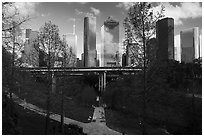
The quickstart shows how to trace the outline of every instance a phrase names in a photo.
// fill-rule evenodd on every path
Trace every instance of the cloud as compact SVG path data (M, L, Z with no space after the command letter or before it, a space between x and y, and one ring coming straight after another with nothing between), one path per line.
M32 15L36 13L36 9L35 11L36 5L39 3L35 2L18 2L14 3L14 4L16 8L19 12L20 15L25 16Z
M165 9L164 13L166 17L170 17L174 18L175 24L176 25L182 25L183 23L183 19L187 19L190 18L194 19L195 18L202 17L202 8L200 3L196 2L195 3L191 2L184 2L179 5L173 5L170 3L160 3L158 6L151 8L155 11L159 11L157 10L161 9L161 5L164 5Z
M78 2L81 4L85 4L89 2L87 2Z
M80 11L77 9L75 9L76 14L79 15L81 15L85 12Z
M105 39L105 44L109 44L113 42L113 35L111 33L104 31Z
M116 7L123 8L126 10L127 10L132 6L134 5L134 2L121 2L117 4Z
M84 12L77 9L75 9L75 11L77 15L88 16L94 16L94 14L89 12Z
M96 15L99 15L100 14L100 10L93 7L90 7L91 11L92 12Z
M91 11L89 12L84 12L77 9L75 9L76 14L79 15L86 16L90 17L88 16L92 17L96 16L100 14L100 10L92 7L90 7Z
M50 16L50 13L44 14L43 12L41 15L42 17L46 17Z
M66 21L71 21L75 22L77 20L74 18L70 18Z
M183 20L186 19L190 18L194 19L195 18L202 17L202 7L201 3L197 2L183 2L178 5L173 5L172 3L166 2L159 2L155 3L154 1L153 5L157 5L156 6L152 7L152 9L156 15L157 11L160 11L162 4L165 8L165 9L164 13L165 17L170 17L174 18L175 24L176 25L181 25L183 24ZM123 8L123 9L128 10L130 7L134 5L134 2L121 2L117 4L116 7Z

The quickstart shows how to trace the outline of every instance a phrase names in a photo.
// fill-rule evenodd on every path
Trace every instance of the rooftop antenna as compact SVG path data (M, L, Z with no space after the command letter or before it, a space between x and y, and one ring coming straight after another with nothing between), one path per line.
M75 17L74 19L73 22L74 20L73 29L73 34L75 34Z

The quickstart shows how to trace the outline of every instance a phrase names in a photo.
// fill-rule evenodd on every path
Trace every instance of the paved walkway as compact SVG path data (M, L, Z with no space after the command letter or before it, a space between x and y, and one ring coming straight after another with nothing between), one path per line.
M122 134L118 132L111 129L106 126L105 117L105 115L104 108L100 107L94 107L94 113L92 118L92 122L90 123L85 123L81 122L65 117L64 118L64 123L68 125L69 124L75 124L83 128L83 132L89 135L118 135ZM19 98L19 97L14 94L12 94L12 97L14 101L15 102L26 109L28 109L37 113L41 115L46 116L46 110L44 110L32 104L26 102L26 100L23 100ZM50 118L56 121L60 122L60 118L61 116L57 114L55 114L51 112Z
M94 113L92 118L92 122L87 124L86 125L84 128L84 132L90 135L118 135L122 134L118 132L111 129L106 126L105 116L105 112L103 107L94 107L95 109L94 108Z

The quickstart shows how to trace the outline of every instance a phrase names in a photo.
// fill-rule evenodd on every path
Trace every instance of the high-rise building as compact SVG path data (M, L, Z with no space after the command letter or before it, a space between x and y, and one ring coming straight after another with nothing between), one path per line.
M202 58L202 32L200 30L200 37L199 35L200 41L200 58Z
M97 54L96 67L100 67L100 54L97 53Z
M76 61L77 63L77 34L76 36L75 32L71 33L68 33L63 35L63 41L66 46L65 49L68 55L72 55L68 58L64 59L64 66L69 67L75 67L77 66Z
M128 66L127 65L127 57L126 53L123 53L122 56L122 67Z
M82 63L82 67L86 66L83 64L85 64L84 59L84 53L82 53L81 56Z
M30 29L26 29L25 32L25 37L24 50L22 52L22 61L28 65L31 66L35 67L39 66L39 54L38 50L39 46L38 48L35 44L34 46L34 41L36 40L38 33L38 31L33 31Z
M84 57L85 67L96 67L96 60L97 56L96 47L96 18L94 17L85 17L84 20Z
M119 61L120 63L119 50L119 22L114 20L110 17L104 22L104 24L101 28L102 43L101 44L101 67L115 67L120 66Z
M200 52L200 43L199 36L200 38L199 32L199 28L197 27L195 27L193 28L181 31L180 33L181 43L181 61L187 63L193 62L194 59L199 59L197 58L201 57Z
M181 62L181 48L180 39L180 35L179 35L175 37L175 41L173 42L175 42L174 47L175 45L174 49L174 52L175 60Z
M66 43L67 43L69 48L71 48L72 53L76 56L77 56L77 35L73 33L68 33L64 35Z
M172 18L163 18L165 19L160 19L162 20L157 21L156 26L156 35L158 47L157 54L157 59L161 60L164 61L162 60L174 59L174 19Z

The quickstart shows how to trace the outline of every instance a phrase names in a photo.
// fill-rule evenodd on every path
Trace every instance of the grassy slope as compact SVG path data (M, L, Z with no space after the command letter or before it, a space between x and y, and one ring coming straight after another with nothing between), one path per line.
M18 123L20 130L20 134L25 135L43 135L45 132L45 117L35 113L26 109L23 109L21 106L15 105L16 110L17 108L18 116ZM60 123L56 121L51 120L50 123L50 127L48 133L49 134L61 134L59 129ZM70 134L70 130L69 130L67 125L65 125L65 134Z
M175 116L180 114L178 112L172 113L174 112L169 112L170 117L168 118L172 120L168 122L170 123L167 125L166 126L167 129L170 134L182 135L199 134L197 135L202 134L202 109L201 111L202 105L202 100L200 99L195 99L195 108L194 121L195 125L193 130L191 127L185 127L188 121L184 121L184 119L179 119L179 116ZM111 128L120 132L123 132L127 134L141 134L141 128L139 124L139 120L137 116L131 115L127 113L123 113L121 112L108 109L105 109L105 111L107 126ZM151 118L147 119L147 121L149 124L147 126L147 134L153 135L156 134L165 134L163 131L158 128L158 127L162 127L159 125L155 123L158 123L158 119L164 117L164 112L158 113L158 112L153 115L154 114L151 114ZM163 111L166 110L167 112L167 108L165 109L164 107ZM161 110L161 106L159 107L158 105L158 109L160 108ZM147 112L150 113L150 110ZM191 99L188 100L191 101ZM149 125L150 123L151 125L151 126ZM155 121L152 120L157 120Z
M28 80L24 82L23 86L21 86L20 91L20 93L18 89L16 90L15 91L15 95L16 94L22 99L26 99L26 101L44 109L46 109L46 105L47 95L46 96L47 89L45 85L45 84L37 82L33 80ZM86 106L77 100L75 99L69 99L65 98L64 104L64 108L65 116L85 123L89 122L88 119L89 116L92 116L93 112L93 108L89 106L90 107ZM51 99L51 111L55 113L60 114L61 110L61 105L60 107L61 101L61 97L60 95L56 93L57 94L52 94Z

